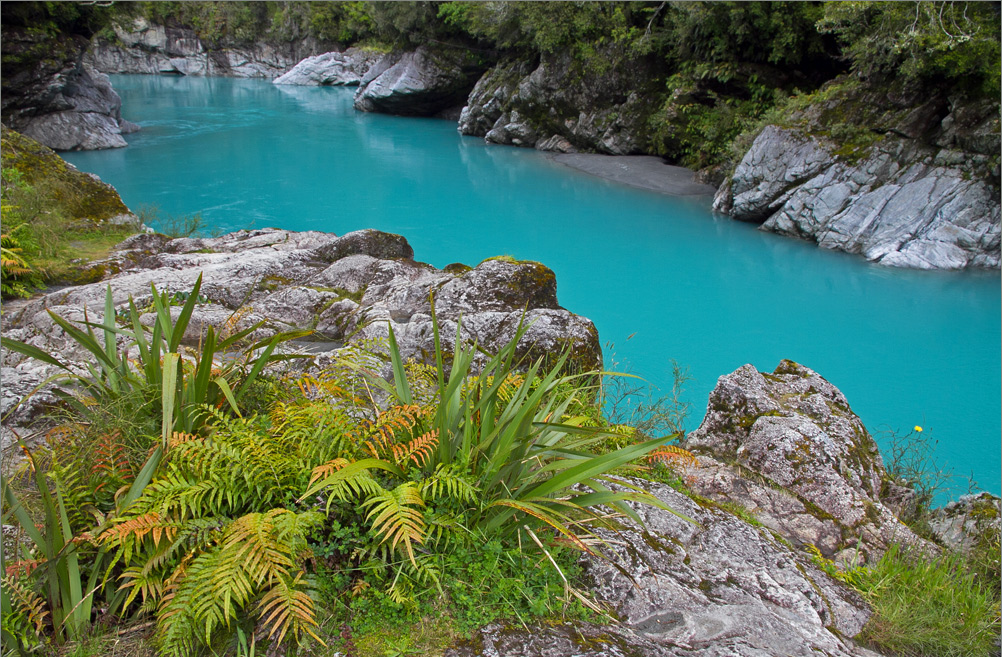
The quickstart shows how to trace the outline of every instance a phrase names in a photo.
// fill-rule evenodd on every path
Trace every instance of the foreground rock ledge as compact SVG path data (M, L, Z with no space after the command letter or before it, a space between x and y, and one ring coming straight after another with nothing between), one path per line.
M846 563L869 562L879 558L892 543L914 546L928 554L938 553L937 546L919 537L896 517L913 501L914 492L897 485L887 474L877 446L840 391L814 371L786 359L771 374L759 372L749 364L721 378L710 395L706 415L700 427L686 438L686 447L699 454L701 467L691 472L693 491L716 500L740 504L766 525L797 544L816 546L827 558L835 557Z
M636 481L662 502L696 522L690 522L653 506L634 506L645 523L645 530L629 524L617 533L604 533L618 566L599 558L585 557L586 574L592 579L595 597L608 605L620 623L604 625L575 623L526 629L493 625L485 627L469 641L446 652L447 657L487 657L525 655L557 657L697 656L701 657L850 656L876 655L855 645L849 638L859 633L870 616L869 608L858 594L825 575L806 556L763 527L753 526L724 510L700 504L664 484Z
M572 367L587 370L601 367L601 348L593 323L558 306L554 272L539 263L494 258L473 268L455 264L443 271L413 259L413 250L403 237L368 229L343 235L266 229L234 233L214 239L171 239L161 235L139 235L127 240L109 260L92 266L101 282L63 289L34 299L4 319L4 336L24 341L71 362L87 363L87 355L53 322L46 309L71 320L101 321L106 287L111 287L117 309L126 305L131 296L140 308L150 301L150 284L172 292L189 292L200 274L204 276L201 292L208 301L195 307L185 341L195 346L209 324L220 330L238 330L263 320L265 324L255 339L292 329L314 329L310 340L293 342L292 348L315 354L318 366L330 362L340 349L375 338L385 338L392 324L403 357L431 361L434 353L430 293L434 293L444 349L453 351L458 321L462 317L462 338L493 352L511 339L522 320L531 325L518 346L522 357L550 356L568 347ZM51 372L48 367L3 350L3 415ZM34 403L19 409L13 422L24 423L32 416ZM40 394L34 402L44 404L45 396Z

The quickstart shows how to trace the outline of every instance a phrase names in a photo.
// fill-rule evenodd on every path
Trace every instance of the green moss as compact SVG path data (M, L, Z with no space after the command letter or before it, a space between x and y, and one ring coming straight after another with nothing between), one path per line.
M16 169L24 182L46 192L56 206L70 219L83 220L96 227L111 217L131 213L112 186L97 181L71 167L52 150L4 126L0 130L0 155L3 169Z
M257 290L271 292L276 290L280 287L293 283L292 279L279 275L271 274L262 278L257 285Z

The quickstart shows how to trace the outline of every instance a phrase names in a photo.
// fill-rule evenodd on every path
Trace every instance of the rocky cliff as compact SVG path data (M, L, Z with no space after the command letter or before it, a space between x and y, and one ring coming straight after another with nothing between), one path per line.
M137 130L138 126L121 119L121 101L106 76L83 63L83 56L88 44L84 37L67 33L49 34L43 31L9 27L5 26L3 32L2 120L4 124L51 148L58 150L86 150L123 147L127 145L121 134Z
M320 46L310 39L286 44L256 43L244 45L216 45L204 43L192 28L155 25L140 16L126 25L113 24L115 40L96 39L87 54L86 62L98 70L107 73L173 74L203 76L223 76L249 78L274 78L286 72L304 57L315 53Z
M482 137L490 143L534 147L541 150L568 152L582 151L612 154L636 154L649 152L647 121L653 108L647 99L657 84L657 76L641 61L626 61L621 58L612 58L609 70L598 73L587 69L565 52L544 57L537 65L519 60L503 62L490 70L477 82L458 121L461 134Z
M479 54L464 48L427 48L423 46L412 52L396 52L385 55L371 66L361 80L354 104L357 110L393 114L430 116L443 113L457 116L475 82L487 66Z
M719 189L714 201L714 209L745 221L761 222L762 230L808 239L822 247L858 254L882 265L927 269L1000 268L1000 208L998 187L971 174L971 162L978 158L950 147L930 147L912 139L888 135L859 161L837 156L837 143L797 131L768 126L755 140L733 174Z

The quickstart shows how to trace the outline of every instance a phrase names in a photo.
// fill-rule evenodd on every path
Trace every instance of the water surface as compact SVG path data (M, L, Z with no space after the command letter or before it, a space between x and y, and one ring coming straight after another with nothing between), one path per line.
M785 357L811 367L841 389L871 430L925 428L923 435L938 439L937 456L962 474L972 474L984 489L1000 492L1000 290L998 272L921 272L877 267L855 256L821 250L805 242L763 233L748 225L710 214L708 197L679 199L615 184L565 167L532 150L483 144L481 139L458 136L453 122L355 113L350 89L281 87L257 80L139 76L111 76L123 100L123 116L143 126L124 149L64 154L67 160L113 184L131 208L157 204L163 214L201 213L213 228L277 227L338 233L369 227L406 235L418 259L440 267L453 262L475 263L498 254L541 261L556 271L560 304L593 320L612 354L657 385L669 388L671 358L688 367L693 378L687 394L695 409L688 428L697 426L717 377L748 363L769 372Z

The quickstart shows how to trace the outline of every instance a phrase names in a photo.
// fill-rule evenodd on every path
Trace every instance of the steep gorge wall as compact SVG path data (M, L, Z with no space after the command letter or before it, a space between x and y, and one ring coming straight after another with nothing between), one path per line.
M85 61L99 71L107 73L172 74L203 76L220 76L250 78L274 78L287 71L305 57L325 51L327 47L313 39L308 39L281 44L262 41L248 44L207 44L190 28L152 24L139 16L126 25L113 24L115 40L96 38L87 53Z
M139 128L121 118L121 101L106 76L83 63L83 55L89 43L83 36L66 33L49 34L42 31L4 26L2 44L4 66L2 80L2 116L3 124L36 140L44 145L57 150L85 150L123 147L127 145L121 135Z

